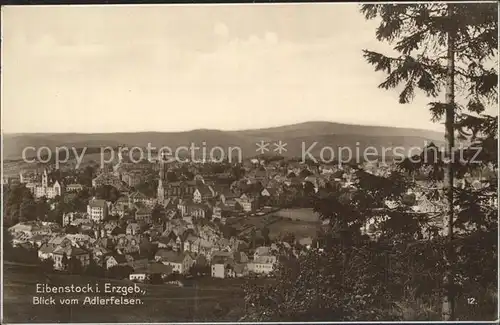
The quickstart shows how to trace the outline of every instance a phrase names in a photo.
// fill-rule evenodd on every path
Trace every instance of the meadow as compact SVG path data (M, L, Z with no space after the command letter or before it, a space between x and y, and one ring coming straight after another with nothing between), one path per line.
M269 230L269 237L273 240L278 239L286 233L293 233L297 239L305 237L310 237L314 238L321 226L321 223L318 216L312 209L306 208L290 208L286 209L282 209L278 211L274 211L266 215L258 216L257 215L244 218L232 219L231 226L242 229L248 227L242 234L250 235L251 230L250 226L255 228L257 230L267 227Z
M286 209L282 209L274 213L273 214L280 217L287 218L291 219L295 221L312 222L312 223L319 222L319 216L318 214L314 212L312 208L288 208Z

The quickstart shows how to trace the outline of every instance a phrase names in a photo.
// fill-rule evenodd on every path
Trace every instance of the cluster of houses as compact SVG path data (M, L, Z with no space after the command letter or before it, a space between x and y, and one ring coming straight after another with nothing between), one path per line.
M214 225L195 225L182 219L172 219L161 225L144 226L136 222L130 222L124 228L118 221L107 221L95 222L91 216L85 213L78 214L74 213L71 220L65 219L71 225L79 227L79 232L74 234L66 233L62 227L56 223L37 221L19 223L9 228L12 238L12 244L36 251L40 260L53 259L54 269L62 271L68 268L68 261L76 259L83 268L88 267L92 262L108 270L116 266L129 266L131 271L129 275L130 280L144 281L153 274L160 274L165 277L173 273L185 275L194 267L206 268L211 276L221 278L246 276L252 273L259 274L270 274L277 261L277 247L258 247L249 258L249 245L243 240L233 237L226 239Z
M156 196L149 196L132 189L143 182L149 167L145 163L139 167L121 162L110 170L103 170L92 181L93 188L108 185L116 188L122 194L114 203L94 197L89 198L86 211L65 213L61 224L38 221L17 224L10 228L14 246L26 246L37 251L39 260L52 259L56 270L65 270L68 260L77 260L84 269L93 263L109 270L117 266L128 266L130 270L129 279L136 281L144 281L154 275L160 275L163 279L170 274L189 274L193 268L206 268L211 276L216 278L243 277L252 274L269 274L278 262L278 246L292 248L293 243L271 243L267 246L250 249L248 232L228 237L221 229L229 220L237 218L260 218L268 207L279 209L291 193L300 193L306 188L314 192L334 184L347 188L356 188L356 169L334 165L311 166L305 163L276 161L264 163L260 160L254 159L243 163L244 175L236 180L229 172L213 173L202 172L202 168L190 163L188 169L193 178L180 176L174 181L169 181L168 172L176 172L176 164L170 165L160 162L153 167L158 171ZM57 182L50 182L45 169L38 184L39 174L32 178L21 175L20 180L37 198L62 196L68 192L78 192L84 188L81 184L71 183L64 185ZM431 201L417 189L412 193L408 193L410 203L416 212L441 211L440 203ZM383 176L390 175L394 166L365 166L365 172ZM370 221L366 226L367 232L374 221ZM302 246L310 247L311 241ZM385 202L389 207L392 202Z
M76 258L84 269L93 262L107 269L126 265L134 269L129 276L132 280L144 281L153 272L160 272L163 277L171 273L187 274L194 266L207 268L211 276L221 278L246 276L250 274L270 274L277 262L276 247L262 247L250 250L246 235L225 238L220 228L231 217L245 218L256 215L263 205L278 205L287 187L300 186L309 181L315 189L337 179L348 179L348 173L328 170L313 170L306 165L292 164L286 168L277 164L264 167L258 162L252 162L246 168L246 177L232 181L227 172L215 175L195 173L192 180L167 181L167 165L160 162L158 169L158 184L156 197L149 197L140 192L126 190L140 183L144 170L128 170L122 163L111 170L104 170L91 181L95 188L105 185L113 186L123 195L114 203L94 197L90 198L85 212L71 212L63 215L62 225L38 221L18 224L10 228L14 245L28 245L37 250L39 259L53 259L55 269L60 270L67 268L67 261ZM47 189L48 179L46 169L42 177L42 186ZM160 219L152 213L159 207L162 211ZM82 190L75 184L68 184L72 191ZM65 195L62 190L55 195ZM70 227L75 233L67 233Z

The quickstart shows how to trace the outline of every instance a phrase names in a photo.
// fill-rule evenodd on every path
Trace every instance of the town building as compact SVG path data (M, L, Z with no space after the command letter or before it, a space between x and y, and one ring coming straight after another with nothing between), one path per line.
M73 183L65 186L65 191L68 192L78 192L83 190L84 188L85 187L81 184Z
M170 265L174 273L184 274L188 273L190 269L194 264L194 260L189 253L183 251L183 253L165 249L159 249L155 256L155 260L164 264L165 265Z
M54 264L54 269L59 270L66 270L68 266L64 260L64 256L66 256L68 262L73 258L78 260L83 268L84 268L90 264L90 254L86 251L78 247L72 246L67 246L63 247L59 246L52 253Z
M31 192L35 198L40 198L45 197L48 199L52 199L58 196L62 196L64 189L61 183L57 180L53 181L50 180L46 169L45 169L41 177L41 183L31 182L26 184L26 186Z
M120 178L113 174L108 172L103 172L98 175L92 180L92 186L95 188L107 185L115 187L117 190L121 191L126 190L126 185Z
M243 194L237 199L236 200L239 205L244 212L252 212L256 210L258 206L258 202L257 199L246 194Z
M196 186L195 190L193 194L193 202L198 203L206 202L206 201L215 196L215 193L211 186L203 184L199 184L201 185Z
M192 197L196 189L197 183L196 181L183 181L169 182L167 178L167 173L168 171L163 161L160 161L159 176L159 180L157 190L157 202L160 204L165 205L165 200L169 198L181 198Z
M101 199L92 199L87 206L87 212L91 219L96 222L100 222L106 219L108 215L108 205L106 201Z

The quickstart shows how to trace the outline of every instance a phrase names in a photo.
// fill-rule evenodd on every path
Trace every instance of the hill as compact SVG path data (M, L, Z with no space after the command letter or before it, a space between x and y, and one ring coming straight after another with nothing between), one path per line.
M192 142L198 147L206 147L208 152L215 146L219 146L225 150L230 147L239 147L244 158L258 155L256 143L262 141L272 143L269 147L271 154L275 147L272 142L280 141L287 143L286 150L282 155L290 157L301 157L303 150L313 146L309 152L316 156L325 145L335 150L339 147L348 147L355 151L363 152L366 147L371 146L377 149L400 146L406 151L411 147L421 148L427 143L431 141L439 145L443 143L443 133L426 130L391 127L355 125L326 122L306 122L304 123L269 128L235 131L228 131L201 129L182 132L140 132L118 133L49 133L3 134L3 152L5 160L21 158L23 148L30 146L37 148L46 146L52 149L58 146L63 146L79 148L88 147L98 148L99 147L136 146L144 148L150 143L153 147L159 148L166 145L174 150L181 146L190 146Z

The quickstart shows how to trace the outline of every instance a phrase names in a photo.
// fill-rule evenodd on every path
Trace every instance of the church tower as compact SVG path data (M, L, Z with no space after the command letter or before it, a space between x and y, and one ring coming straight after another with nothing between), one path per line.
M159 204L163 204L163 203L165 199L165 193L164 184L166 181L166 177L165 164L162 156L160 159L159 178L159 180L157 190L157 199Z
M45 168L44 171L42 175L42 180L41 185L43 188L47 188L48 186L48 176L47 171Z

